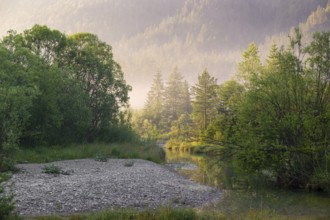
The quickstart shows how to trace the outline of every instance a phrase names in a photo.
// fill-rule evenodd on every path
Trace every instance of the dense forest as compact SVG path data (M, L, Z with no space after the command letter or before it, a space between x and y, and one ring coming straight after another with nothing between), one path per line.
M12 157L17 147L51 146L72 143L77 143L101 141L110 142L126 140L134 136L129 123L129 116L126 111L129 99L128 92L132 89L125 81L119 64L114 61L110 46L99 40L97 36L87 33L80 33L72 35L66 35L56 30L52 30L45 26L36 26L19 34L13 31L3 38L0 44L0 126L0 171L11 169L13 164Z
M163 81L161 73L155 75L143 110L135 112L133 119L133 124L144 138L167 140L167 147L195 152L202 146L208 146L212 149L209 153L218 156L220 162L225 162L223 168L229 170L231 180L234 186L251 185L252 180L262 180L267 185L271 185L283 188L306 188L312 190L321 190L329 192L330 178L329 168L330 158L329 151L330 105L330 32L314 32L313 40L306 46L302 45L302 36L300 30L296 29L294 34L289 38L291 43L287 48L280 45L273 44L265 60L261 60L258 49L252 42L244 52L236 74L231 80L218 84L216 79L205 69L198 77L197 83L190 88L176 68L170 75L167 81Z

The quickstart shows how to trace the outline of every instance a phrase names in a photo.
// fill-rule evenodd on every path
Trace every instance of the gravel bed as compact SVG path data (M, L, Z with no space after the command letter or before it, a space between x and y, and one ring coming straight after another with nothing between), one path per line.
M65 214L86 212L117 208L154 208L164 205L198 207L218 200L221 196L221 192L211 187L202 185L187 179L178 174L174 169L148 161L136 159L132 160L116 159L110 159L106 162L101 162L90 159L60 161L47 164L21 164L16 166L21 170L18 173L14 174L10 181L12 186L10 187L15 196L16 208L15 212L23 216L34 216L56 214ZM52 164L61 167L63 171L71 175L59 175L47 174L43 172L43 168Z

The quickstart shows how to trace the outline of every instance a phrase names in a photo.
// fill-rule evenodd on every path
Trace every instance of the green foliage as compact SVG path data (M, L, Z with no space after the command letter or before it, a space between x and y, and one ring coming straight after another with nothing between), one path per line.
M70 175L75 171L71 170L64 170L60 167L57 166L53 164L49 165L47 165L43 167L43 172L48 174L59 175L59 174L66 175Z
M205 140L208 142L214 143L214 142L218 143L235 141L235 133L237 129L236 124L237 126L238 109L242 102L246 90L244 86L233 80L230 80L218 86L217 93L218 101L217 99L218 105L218 113L216 117L209 125L205 133Z
M0 218L3 219L9 219L9 215L10 217L14 209L14 202L12 202L13 198L12 197L8 197L0 195Z
M14 209L14 205L13 196L8 195L10 196L4 194L3 189L3 182L7 180L8 180L9 176L4 173L1 173L0 171L0 219L4 219L9 218L10 215L11 217L12 212Z
M0 114L8 119L15 128L6 125L7 130L15 129L14 135L8 137L11 141L24 146L47 145L52 145L100 140L107 141L118 141L135 136L130 128L128 113L124 110L128 105L128 92L131 88L126 83L120 67L113 59L111 47L92 34L84 33L68 36L56 30L52 30L45 26L36 25L30 29L18 34L12 30L1 42L1 85L1 95L2 111L12 112L10 116L4 113ZM15 112L15 105L10 104L12 97L15 97L16 103L21 109ZM19 111L20 115L14 115ZM9 103L12 109L8 108Z
M145 119L143 113L139 117L140 124L136 127L149 137L161 137L170 139L165 146L170 149L184 149L190 151L204 152L204 147L192 147L190 142L197 138L204 143L225 146L220 149L222 162L227 161L229 169L239 176L234 180L237 186L255 185L257 182L287 188L303 188L329 191L329 149L330 143L328 132L330 128L330 87L329 83L330 55L329 32L315 33L312 41L305 48L301 42L302 36L300 30L296 28L294 37L290 37L290 48L278 47L274 42L264 65L261 60L256 44L250 44L238 66L236 80L230 80L220 85L216 85L216 80L205 70L198 78L198 83L191 88L193 97L191 115L188 110L179 115L180 95L175 96L180 90L183 95L180 84L182 77L175 70L165 86L164 109L163 116L167 121L161 126L153 124L152 120Z
M102 138L103 137L102 133L106 133L114 125L118 125L121 121L123 112L120 109L128 107L128 92L132 88L126 84L123 73L120 66L113 60L112 47L99 40L95 35L87 33L80 33L68 37L68 45L66 54L62 59L63 65L68 66L72 69L73 73L72 76L78 81L82 83L84 93L89 97L87 105L91 112L91 122L86 134L87 140L92 141L96 140L99 136L100 133Z
M55 219L53 220L68 219L87 219L91 220L96 219L118 220L116 219L125 220L129 220L133 219L140 220L192 220L199 219L197 214L193 209L185 208L179 208L181 209L170 207L160 207L154 210L145 210L141 211L130 209L121 209L109 210L101 212L88 214L74 215L66 217L54 216L42 217L38 217L35 219L44 220L48 220Z
M149 120L152 124L159 128L162 124L163 123L163 119L162 115L164 110L164 85L161 74L159 71L154 77L154 79L151 87L149 92L148 93L147 99L144 108L144 115L145 119Z
M165 131L169 131L173 121L178 120L181 115L187 113L191 113L191 108L189 88L187 82L183 80L182 76L176 68L170 75L165 87L164 113L163 114Z
M96 161L103 162L107 162L108 160L108 159L105 155L99 154L97 154L95 158Z
M252 81L260 76L262 71L262 65L261 63L258 49L254 43L251 43L246 51L243 52L243 57L242 61L238 64L238 68L237 77L240 82L247 88L249 88Z
M292 45L288 50L278 50L274 45L267 61L267 66L259 66L254 64L258 58L251 48L244 54L245 61L241 66L245 74L243 84L247 90L243 96L232 95L238 97L238 105L230 107L227 103L227 108L234 110L233 114L223 113L219 118L219 126L228 123L225 127L220 128L226 148L223 152L223 157L229 156L242 179L246 176L253 177L282 187L309 188L327 190L329 171L327 159L329 150L329 137L326 133L329 129L329 84L328 75L330 66L329 59L329 33L315 34L313 42L304 50L300 45L301 36L297 30L295 37L291 39ZM305 63L300 57L304 51L309 56ZM230 133L225 131L230 127ZM247 59L247 54L252 55Z
M25 67L29 60L34 61L38 59L34 57L25 50L17 47L16 50L7 49L6 47L0 44L0 171L5 171L13 168L11 159L15 151L18 147L20 139L24 131L27 122L30 116L29 109L32 105L32 102L38 93L38 88L33 84L31 76L28 74L32 73Z
M158 146L154 143L118 143L114 144L98 143L92 144L76 144L63 146L45 147L25 148L21 148L15 155L15 161L34 163L47 163L55 161L64 160L77 159L92 158L96 158L98 155L103 158L137 158L149 160L158 163L162 163L164 160L164 154L163 149Z
M62 168L57 166L53 164L52 165L44 166L43 168L43 172L49 174L53 174L57 175L62 173L63 172Z
M212 78L206 69L202 74L198 76L198 83L192 87L192 91L194 99L192 103L193 108L192 117L193 120L196 125L196 127L200 130L200 134L203 134L212 120L216 117L217 111L217 95L216 91L217 87L216 80L213 76Z
M133 160L129 160L125 162L124 165L126 167L130 167L134 166L134 161Z
M190 124L190 114L192 109L191 104L189 88L187 81L184 81L180 73L175 68L173 72L169 77L165 87L159 72L156 74L149 92L143 111L137 112L139 111L134 112L133 117L133 126L139 135L146 140L152 140L173 137L182 136L183 139L187 138L189 131L187 125ZM181 122L185 123L181 126Z
M329 148L330 110L329 106L330 98L329 72L330 68L330 32L315 33L313 41L303 49L301 42L302 37L300 32L297 28L294 37L290 38L292 44L289 49L279 48L274 43L264 65L261 61L258 52L258 48L252 43L244 53L242 61L239 65L237 80L231 80L217 86L214 79L205 71L199 78L199 82L191 89L194 95L193 112L190 116L186 115L178 120L172 120L171 131L167 137L172 138L166 143L166 148L170 149L193 152L206 153L210 152L220 156L223 169L228 171L228 181L232 187L244 187L266 185L275 185L282 188L297 188L311 190L321 190L329 192ZM197 135L192 132L196 128L188 122L190 117L203 129L201 142L197 147L190 143ZM224 147L204 147L205 143L216 146L221 145ZM215 89L208 93L206 84ZM213 119L207 122L206 117Z
M283 188L302 188L329 191L329 151L330 141L328 133L330 129L330 87L329 83L330 61L330 32L315 33L312 41L304 48L302 42L302 35L300 30L296 29L294 35L290 39L290 48L278 47L274 42L265 63L261 61L258 49L254 43L250 44L237 68L236 80L230 80L220 85L216 85L216 80L205 70L198 78L198 82L191 89L193 97L191 114L188 110L181 111L183 88L181 83L183 79L177 71L173 72L168 81L165 88L163 111L153 112L153 118L140 113L136 116L135 121L139 122L135 126L146 139L157 138L161 137L168 140L166 147L170 149L179 149L194 152L203 152L213 148L203 147L204 143L224 147L214 149L213 153L220 153L221 163L227 163L226 168L232 176L228 179L232 186L244 187L261 184L274 185ZM193 146L190 142L197 140L203 142L199 147ZM156 86L155 82L149 96L155 96ZM159 74L155 81L161 86ZM155 117L160 117L156 125L153 121Z
M178 120L173 121L169 135L172 138L183 141L188 141L194 134L192 127L193 123L188 113L183 113L178 119Z

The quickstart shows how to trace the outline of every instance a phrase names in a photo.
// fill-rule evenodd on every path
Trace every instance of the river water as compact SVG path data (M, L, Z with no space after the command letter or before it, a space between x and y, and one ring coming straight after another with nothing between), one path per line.
M233 190L228 187L229 181L224 177L229 175L223 173L229 171L222 168L217 158L204 155L193 155L186 152L167 150L166 148L166 161L167 165L172 167L185 176L195 181L221 189L224 192L222 201L214 208L223 212L248 212L249 210L268 211L273 212L279 215L301 217L309 217L316 218L320 217L324 218L325 216L330 218L330 196L319 193L310 193L303 191L291 191L263 189L254 188L256 189Z
M181 174L197 182L219 188L222 188L220 180L220 174L221 168L216 166L212 166L212 162L211 158L207 158L206 156L200 155L193 155L187 152L179 151L174 151L165 149L166 155L166 161L167 165L177 170Z

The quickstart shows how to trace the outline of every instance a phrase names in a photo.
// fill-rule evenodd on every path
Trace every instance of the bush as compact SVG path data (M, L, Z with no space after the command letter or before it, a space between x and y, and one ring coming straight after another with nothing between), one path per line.
M176 150L180 147L181 141L180 141L176 139L171 139L167 141L165 147L168 149L172 150Z
M9 217L14 209L14 207L13 196L8 196L4 194L3 189L2 182L3 182L8 179L8 176L0 173L0 219L5 219Z
M48 166L44 166L43 171L44 173L51 174L61 174L62 170L63 169L59 167L54 165L50 165Z
M326 171L321 171L317 172L312 176L311 185L305 186L308 187L308 190L322 190L328 193L330 193L330 174Z
M96 161L103 162L107 162L108 160L109 159L105 156L101 154L98 154L95 158Z
M129 160L125 162L124 165L126 167L132 167L134 165L134 161L133 160Z

